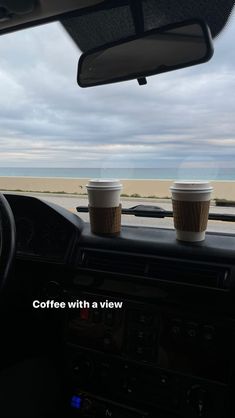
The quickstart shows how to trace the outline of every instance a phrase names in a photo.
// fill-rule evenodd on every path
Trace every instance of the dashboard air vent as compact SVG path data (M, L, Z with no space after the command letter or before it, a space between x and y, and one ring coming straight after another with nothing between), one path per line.
M144 260L142 262L140 258L136 257L118 253L106 252L95 250L97 251L89 250L84 250L82 253L81 262L83 268L89 268L87 269L106 271L114 273L119 273L137 275L143 276L146 272L147 266Z
M166 280L166 281L182 283L189 284L196 286L208 287L213 288L226 288L226 281L228 277L228 269L224 268L215 268L217 267L203 265L199 263L191 263L182 261L180 262L172 260L173 261L166 263L161 260L157 262L150 263L148 275L157 279Z
M109 272L113 274L131 275L148 278L152 280L158 280L166 282L218 289L227 289L229 286L230 272L229 268L221 266L217 266L207 263L184 260L178 260L138 254L132 254L110 251L87 249L83 248L80 252L79 263L79 267L86 270L90 270L98 272Z

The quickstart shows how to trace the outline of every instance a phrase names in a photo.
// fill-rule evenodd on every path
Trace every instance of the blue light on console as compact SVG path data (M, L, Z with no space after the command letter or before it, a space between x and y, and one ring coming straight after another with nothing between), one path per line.
M81 407L82 400L81 397L74 395L71 400L71 407L78 409L82 408Z

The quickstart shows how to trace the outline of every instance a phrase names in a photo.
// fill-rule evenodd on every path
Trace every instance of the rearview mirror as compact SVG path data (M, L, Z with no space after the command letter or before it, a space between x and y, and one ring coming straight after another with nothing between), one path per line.
M213 49L212 40L209 28L204 22L197 20L188 21L170 25L146 32L140 36L135 36L125 39L124 41L112 43L96 49L84 53L80 58L78 66L78 75L77 80L80 87L87 87L130 80L134 79L138 79L203 63L209 60L213 54Z

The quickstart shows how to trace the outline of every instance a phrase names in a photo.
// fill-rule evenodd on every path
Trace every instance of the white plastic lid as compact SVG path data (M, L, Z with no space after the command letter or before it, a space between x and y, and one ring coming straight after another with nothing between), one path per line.
M112 189L110 190L116 189L120 189L122 188L122 184L120 184L120 180L116 179L92 179L88 182L90 183L86 185L87 188L92 189Z
M177 181L169 188L173 191L194 191L201 192L199 191L206 192L211 191L214 189L213 188L210 183L211 182L205 181Z

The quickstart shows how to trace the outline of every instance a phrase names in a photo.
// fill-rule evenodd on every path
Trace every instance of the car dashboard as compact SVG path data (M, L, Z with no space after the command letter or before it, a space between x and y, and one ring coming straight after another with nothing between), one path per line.
M235 235L208 233L205 242L194 244L177 243L173 230L130 226L123 227L119 237L109 238L91 234L89 224L82 221L78 216L58 207L35 198L6 194L15 217L17 232L17 261L21 269L24 264L37 266L38 276L35 297L40 300L55 298L70 303L72 308L63 310L62 330L63 354L60 365L64 372L66 413L70 417L156 418L222 418L234 416L234 403L233 399L235 370L234 359L235 330L234 323L235 311L234 296L235 274ZM50 274L41 274L42 266L46 272L50 265ZM86 301L87 305L79 303Z
M10 204L15 218L17 237L17 258L37 259L42 261L46 261L58 263L65 263L71 253L73 244L78 234L80 234L81 222L78 218L74 217L67 211L60 207L29 196L15 195L7 194L5 196Z

